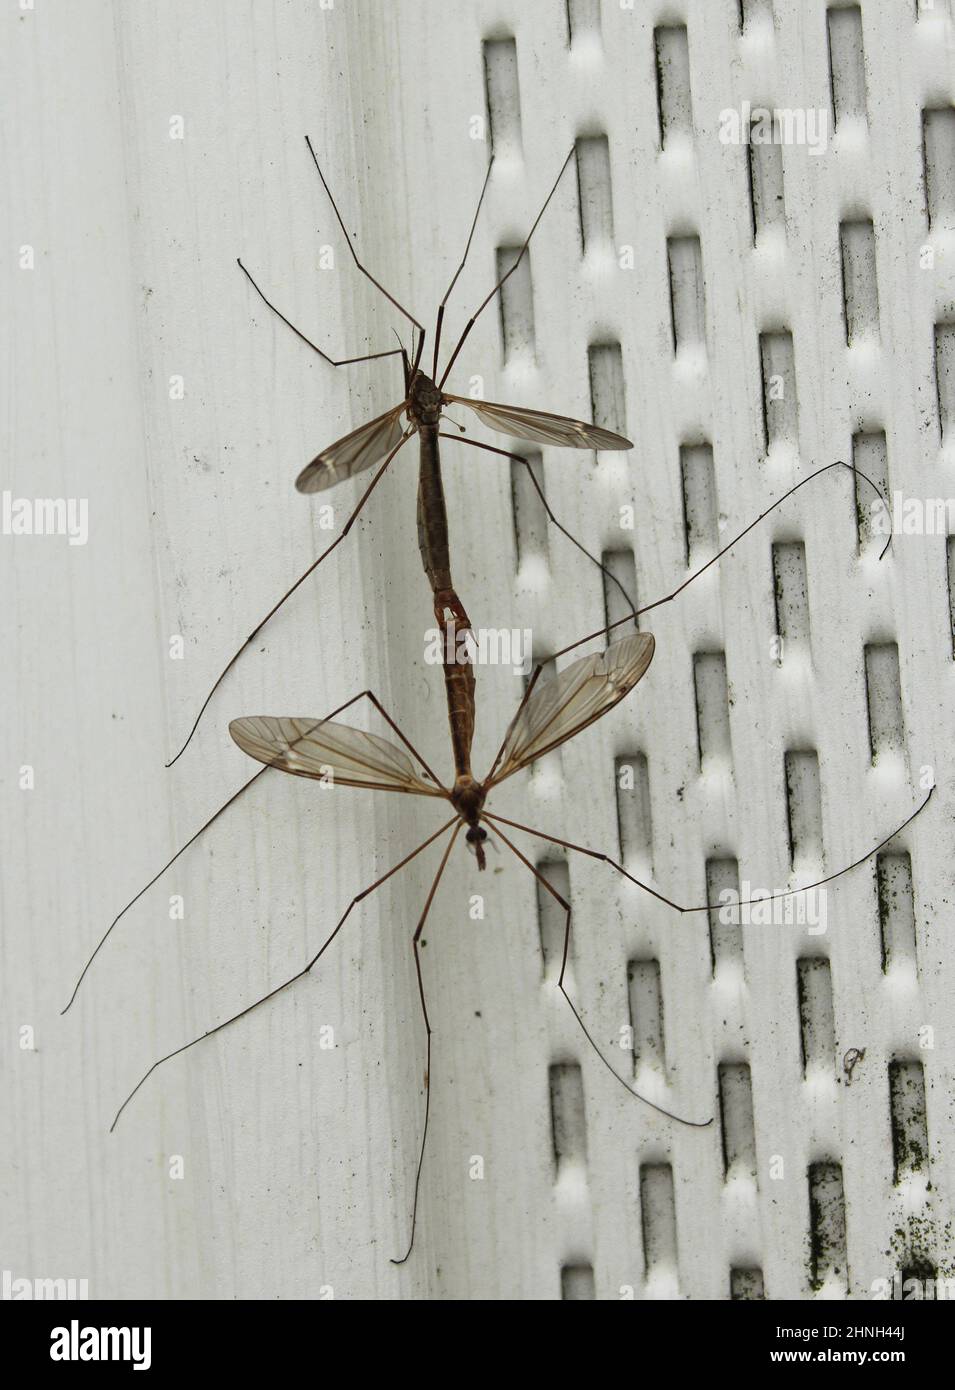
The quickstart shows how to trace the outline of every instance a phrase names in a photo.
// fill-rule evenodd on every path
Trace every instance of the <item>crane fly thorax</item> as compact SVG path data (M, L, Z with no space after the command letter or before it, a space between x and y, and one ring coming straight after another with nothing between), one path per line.
M487 863L483 845L487 839L487 832L480 823L480 814L486 798L486 788L469 775L458 775L450 795L452 803L462 819L469 826L465 837L469 849L474 853L480 870L484 870Z
M412 379L406 407L408 418L417 426L437 426L440 421L443 399L440 391L433 381L419 370Z
M486 790L483 785L470 776L457 776L450 796L451 802L463 820L472 828L477 825L486 797Z

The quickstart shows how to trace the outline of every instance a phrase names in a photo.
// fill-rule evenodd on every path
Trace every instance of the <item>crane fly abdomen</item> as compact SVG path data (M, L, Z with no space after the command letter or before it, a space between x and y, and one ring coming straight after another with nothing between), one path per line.
M443 663L455 772L458 778L471 778L470 759L475 720L475 679L467 640L471 627L469 618L453 587L446 507L440 465L437 423L423 423L418 426L420 459L417 517L419 547L424 568L433 593L435 618L443 644ZM440 395L431 383L426 383L440 403Z
M454 644L458 634L452 619L445 630L445 643L452 645L452 650L446 650L444 668L449 721L456 778L471 777L470 757L475 725L475 681L473 669L464 646L459 648Z
M419 548L424 569L435 597L435 609L439 624L443 626L443 614L439 614L439 596L453 594L446 506L440 466L437 426L426 424L418 427L420 459L417 517ZM458 622L462 621L463 607L458 615Z

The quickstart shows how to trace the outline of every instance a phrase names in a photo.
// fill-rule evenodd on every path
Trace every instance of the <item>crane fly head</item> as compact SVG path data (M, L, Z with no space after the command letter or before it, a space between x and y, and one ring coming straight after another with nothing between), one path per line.
M440 420L443 398L437 386L424 372L417 370L412 375L407 400L407 416L416 425L437 425Z
M465 837L469 847L477 857L479 870L484 870L486 866L486 858L484 850L484 843L487 839L487 832L480 824L469 828Z

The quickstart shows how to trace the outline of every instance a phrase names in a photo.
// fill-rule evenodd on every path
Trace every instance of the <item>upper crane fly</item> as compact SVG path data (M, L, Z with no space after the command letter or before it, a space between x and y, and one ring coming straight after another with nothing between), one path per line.
M572 146L513 263L499 279L466 323L439 376L440 344L446 304L467 260L494 160L489 162L461 261L437 310L430 378L420 367L427 333L421 323L367 270L358 257L308 136L306 143L355 265L412 325L412 356L402 347L341 359L332 358L307 337L268 299L240 259L237 263L260 298L302 341L328 363L337 367L401 355L404 374L404 398L382 415L362 425L323 450L297 475L296 488L305 495L320 492L379 464L378 468L335 540L279 599L231 657L210 689L185 740L166 767L171 767L185 751L219 685L250 643L301 584L343 540L403 445L416 433L420 441L418 528L422 559L433 592L436 621L442 629L450 618L460 629L472 626L451 579L449 563L434 568L435 551L425 543L424 531L431 511L444 508L438 440L446 437L524 464L551 522L619 588L633 613L633 604L616 577L558 521L525 457L458 435L451 435L439 429L446 405L466 406L492 431L534 443L593 450L627 450L633 447L630 440L598 425L542 411L459 396L446 391L443 387L475 322L521 262L576 148Z

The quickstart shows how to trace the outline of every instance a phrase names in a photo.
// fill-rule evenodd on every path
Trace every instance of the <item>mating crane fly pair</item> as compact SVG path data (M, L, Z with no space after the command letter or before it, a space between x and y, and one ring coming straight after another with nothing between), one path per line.
M580 1015L565 986L570 944L571 906L506 834L504 826L599 861L680 914L708 912L724 904L682 905L640 880L609 855L492 813L485 804L494 787L584 730L616 706L643 677L653 657L654 637L637 631L600 652L580 657L553 679L537 686L542 667L536 666L489 771L481 781L473 776L470 760L475 718L474 673L468 661L446 659L444 670L455 775L452 786L444 785L371 690L362 691L323 719L255 717L232 720L229 731L240 749L264 765L193 835L117 915L86 962L64 1012L69 1009L94 959L126 912L232 804L270 768L328 783L444 800L455 814L351 901L328 937L304 968L243 1009L154 1062L118 1110L112 1128L141 1086L159 1066L242 1018L310 973L359 903L450 832L412 939L420 1005L426 1032L425 1111L414 1185L410 1238L402 1264L413 1248L430 1110L432 1038L419 951L421 935L449 857L462 829L481 869L485 867L484 844L490 832L508 848L564 911L563 947L558 985L589 1045L626 1092L674 1121L703 1129L713 1120L678 1116L637 1091L610 1063ZM401 354L405 383L405 400L324 450L298 475L298 490L316 493L377 464L381 465L337 538L276 604L226 666L209 693L179 755L185 749L219 684L246 646L298 586L342 540L401 446L416 432L420 442L418 513L419 545L439 624L450 637L471 624L453 585L438 445L442 407L450 403L467 406L486 424L504 434L541 443L600 450L630 448L629 441L595 425L542 412L459 397L444 391L444 383L475 321L519 263L571 157L567 157L515 261L469 319L439 378L438 357L446 301L465 263L490 174L489 164L463 258L437 311L431 378L420 370L425 330L360 263L309 141L309 149L357 266L413 325L412 356L402 348L336 361L320 350L270 303L242 265L255 290L297 335L333 366ZM631 613L556 652L557 659L672 600L797 490L833 468L845 467L879 491L865 474L842 461L822 466L795 485L667 595ZM366 699L405 746L339 722L337 716ZM816 883L771 895L777 899L824 885L866 861L911 822L931 797L931 790L920 806L873 850ZM553 523L611 579L611 575L553 516L539 487L538 493ZM526 463L520 456L467 439L473 446Z

